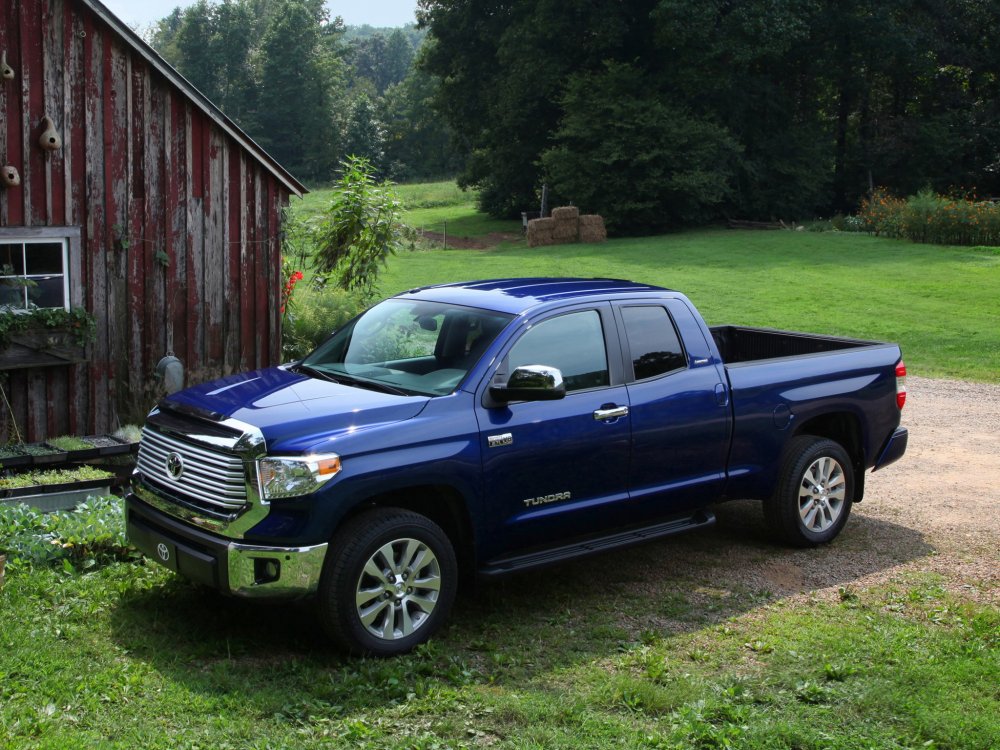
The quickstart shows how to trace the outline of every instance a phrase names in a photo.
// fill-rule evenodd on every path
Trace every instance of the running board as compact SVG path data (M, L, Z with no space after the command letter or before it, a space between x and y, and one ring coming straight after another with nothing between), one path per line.
M711 511L701 510L691 516L599 537L589 537L576 543L524 554L499 558L488 562L479 570L479 574L486 577L492 577L514 572L527 570L656 539L713 525L716 519Z

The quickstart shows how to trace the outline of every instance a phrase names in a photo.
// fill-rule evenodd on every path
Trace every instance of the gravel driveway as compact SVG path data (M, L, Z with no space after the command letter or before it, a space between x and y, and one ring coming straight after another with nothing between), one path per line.
M766 589L785 596L836 597L841 587L863 588L891 581L904 582L912 572L930 572L940 575L940 586L965 597L984 602L1000 603L1000 386L914 377L908 379L908 399L903 412L903 424L911 430L907 453L900 461L878 472L868 473L865 500L853 508L847 527L833 544L818 549L787 551L747 542L747 532L761 540L767 539L758 503L734 503L718 506L719 528L734 546L728 555L724 546L715 551L734 558L728 563L744 572L725 574L755 589Z

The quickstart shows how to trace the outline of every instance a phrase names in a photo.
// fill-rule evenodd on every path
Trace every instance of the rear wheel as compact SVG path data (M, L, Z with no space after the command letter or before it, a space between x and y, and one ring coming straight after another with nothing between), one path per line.
M782 541L795 546L806 547L829 542L838 535L846 523L851 509L854 493L854 473L850 457L840 444L828 439L811 436L800 436L793 439L787 447L777 490L774 496L764 503L765 515L771 528Z
M382 656L401 654L428 640L440 627L448 616L457 589L457 565L452 545L440 527L424 516L403 509L377 508L353 518L337 533L331 543L318 594L319 615L326 631L341 645L350 651Z

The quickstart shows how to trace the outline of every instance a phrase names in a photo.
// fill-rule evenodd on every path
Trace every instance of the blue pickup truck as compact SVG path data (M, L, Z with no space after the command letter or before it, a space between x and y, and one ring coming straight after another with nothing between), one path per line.
M462 574L491 576L520 571L711 525L711 504L730 498L758 498L777 537L797 547L826 543L838 535L863 493L865 470L883 468L904 454L908 432L898 424L905 397L905 368L895 344L732 326L709 328L684 294L624 280L552 278L494 280L414 289L379 303L340 329L302 361L224 378L169 395L147 417L127 505L128 536L145 554L182 575L233 595L248 597L315 597L319 620L332 638L351 651L380 655L400 654L427 640L446 620Z

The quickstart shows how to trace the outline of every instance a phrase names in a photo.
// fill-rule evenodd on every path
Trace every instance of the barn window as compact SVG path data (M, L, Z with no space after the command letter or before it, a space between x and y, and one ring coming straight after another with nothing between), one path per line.
M69 310L70 304L68 265L70 237L45 236L41 237L17 237L1 236L0 241L0 310L17 311L38 308L60 308Z

